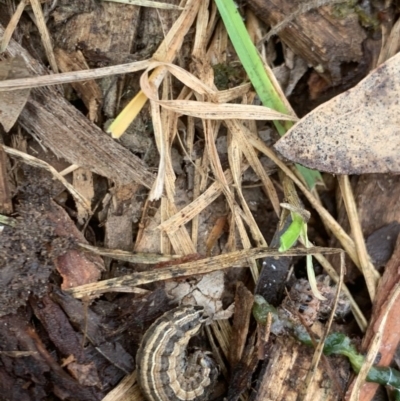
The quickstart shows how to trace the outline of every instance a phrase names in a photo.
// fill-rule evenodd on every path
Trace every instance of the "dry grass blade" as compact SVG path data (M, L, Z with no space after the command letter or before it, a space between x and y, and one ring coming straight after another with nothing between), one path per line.
M58 173L62 176L65 176L69 174L74 172L76 170L80 168L80 166L75 164L73 164L68 167Z
M253 239L258 246L268 246L252 214L242 191L242 168L244 164L242 160L242 154L244 154L251 164L255 165L260 162L257 157L251 153L254 149L246 149L245 142L240 141L238 137L233 134L233 130L231 128L230 130L228 138L230 138L228 146L228 155L232 173L233 173L234 189L238 196L241 208L244 214L244 219L249 227ZM242 231L240 231L241 238L245 249L251 247L250 241L247 235ZM255 261L249 261L252 265L252 273L254 279L258 279L258 270ZM241 213L239 207L234 209L239 213ZM272 192L273 194L274 189L271 181ZM255 171L259 172L256 166ZM237 120L231 120L232 123ZM229 121L227 121L228 125L229 128Z
M196 252L194 245L185 227L179 227L178 229L170 233L167 233L170 243L172 247L177 254L188 255L192 254ZM168 199L163 198L162 203L164 202L161 209L165 212L165 217L169 217L177 212L177 208L174 203L167 200ZM168 245L168 249L165 248L165 246L161 249L164 251L169 251L169 243Z
M183 11L177 19L174 24L157 50L153 55L153 59L158 61L171 62L175 59L182 45L185 36L192 25L197 15L201 3L196 0L188 0ZM124 109L118 116L108 130L114 138L120 137L125 131L129 125L136 117L139 112L147 101L147 98L141 90L137 95ZM151 74L150 83L158 88L163 79L165 71L157 69Z
M206 149L210 163L211 169L217 181L221 182L221 188L231 211L233 219L230 228L233 236L233 231L237 229L244 249L251 249L251 244L244 223L244 216L236 202L232 190L228 184L221 164L215 142L216 135L218 131L217 129L219 126L214 121L208 120L202 120L206 144ZM247 259L254 281L257 281L259 273L255 260ZM251 230L255 226L249 222L253 220L251 213L248 213L247 223L250 227ZM234 171L233 173L233 180L235 181ZM245 213L249 209L245 208Z
M361 225L358 216L355 200L351 188L348 175L339 177L339 184L349 220L354 239L355 245L360 263L360 267L365 279L371 300L374 300L378 283L380 276L371 261L367 251L365 241L363 235Z
M36 23L41 37L42 43L46 53L47 58L52 69L54 73L58 73L58 69L52 46L51 39L49 33L43 13L41 5L39 0L30 0L31 6L34 13L36 19Z
M13 91L22 89L33 88L69 83L82 81L116 75L123 74L145 70L150 64L152 60L144 60L136 62L89 70L77 71L52 75L38 76L28 78L7 80L0 82L0 91ZM32 73L36 71L31 68Z
M3 53L6 49L8 45L14 31L24 10L27 3L27 1L25 0L21 0L18 6L10 20L4 32L0 42L0 53Z
M168 233L177 229L181 226L192 220L196 216L222 194L222 185L218 182L214 182L210 187L199 196L192 202L188 205L183 208L170 218L159 225L158 228ZM233 183L232 171L228 170L224 173L226 177L226 181L229 185ZM248 168L248 164L242 167L242 172Z
M229 322L226 320L216 320L218 321L213 321L209 327L206 327L207 333L207 337L213 342L213 338L215 337L220 347L216 347L215 344L213 346L213 354L216 353L219 364L221 366L221 370L226 379L229 375L228 370L224 362L228 359L229 354L230 342L232 329ZM224 356L224 358L221 357L221 352Z
M101 248L82 243L78 244L82 248L86 249L95 254L98 255L132 263L149 264L155 264L159 263L173 261L182 257L179 255L165 255L145 253L133 253L126 251L111 249Z
M295 121L297 118L291 115L284 114L262 106L258 106L238 104L220 104L214 102L218 102L218 94L199 79L185 70L175 65L168 63L155 63L151 64L141 77L141 87L146 97L156 102L166 109L174 111L180 114L184 114L199 118L223 120L230 119L275 120ZM208 96L213 102L209 102L182 100L160 100L157 96L157 89L151 82L149 75L150 70L161 67L164 68L188 87L198 94Z
M152 100L151 99L150 104L152 121L154 133L155 138L158 151L160 157L157 176L154 184L149 195L149 200L152 201L161 198L164 188L164 184L166 172L166 163L167 153L169 153L167 136L169 132L165 132L164 128L161 121L161 111L159 106L156 101Z
M18 158L22 160L28 164L36 167L43 168L48 171L57 179L61 182L70 193L73 197L76 202L79 203L82 208L87 211L89 215L91 208L90 202L86 199L61 175L55 170L52 166L45 162L32 156L9 147L2 145L0 145L4 150L8 154L13 157Z
M213 257L181 264L171 267L138 273L134 274L102 281L97 283L93 283L72 288L68 290L74 297L79 298L108 292L112 291L121 292L131 291L132 287L154 282L197 274L203 274L232 267L239 265L244 261L250 258L261 258L269 256L283 257L286 256L301 256L320 253L329 254L334 254L342 252L342 249L316 247L304 249L305 248L293 248L288 251L283 253L276 250L270 249L263 247L255 248L232 252Z
M253 147L249 142L246 135L248 130L241 124L236 120L227 120L226 124L230 131L232 135L236 137L247 160L250 164L253 169L257 174L260 178L264 186L265 190L268 196L278 217L280 212L279 199L277 193L275 189L271 180L266 173Z
M248 94L251 91L252 87L250 83L244 83L244 84L231 88L227 90L223 90L216 93L216 98L217 96L218 103L227 103L239 98L241 98ZM295 115L293 118L296 119Z
M148 7L163 9L172 10L183 10L183 7L178 6L157 1L145 0L104 0L102 1L115 2L125 4L133 5L137 6Z

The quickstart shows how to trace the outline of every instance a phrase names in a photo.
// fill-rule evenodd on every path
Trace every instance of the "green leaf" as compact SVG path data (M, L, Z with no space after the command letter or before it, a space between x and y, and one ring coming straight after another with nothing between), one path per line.
M303 228L305 224L302 218L299 214L295 213L291 213L292 218L292 222L286 231L281 235L280 239L280 243L279 252L283 252L289 250L296 242L300 236L303 231Z
M217 6L232 43L245 70L252 84L264 106L274 109L282 113L289 114L286 106L280 97L276 89L267 75L261 58L249 36L240 14L233 0L214 0ZM296 166L309 187L313 188L317 182L322 182L322 177L318 171L311 170L302 166ZM282 136L294 125L289 121L282 122L278 121L273 122L279 134Z

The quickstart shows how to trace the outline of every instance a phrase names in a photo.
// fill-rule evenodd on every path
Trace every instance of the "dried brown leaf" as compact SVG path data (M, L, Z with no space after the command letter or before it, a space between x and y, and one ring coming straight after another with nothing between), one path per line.
M400 80L398 72L400 67L400 53L375 70L355 87L315 109L292 128L275 146L277 150L290 160L311 168L338 174L345 174L382 173L387 172L400 173L400 165L399 153L400 145L400 111L399 104Z

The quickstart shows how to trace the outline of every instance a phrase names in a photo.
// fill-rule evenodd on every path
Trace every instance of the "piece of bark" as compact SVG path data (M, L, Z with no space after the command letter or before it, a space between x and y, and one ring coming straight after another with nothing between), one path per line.
M133 43L137 33L137 26L140 21L140 6L95 1L91 0L83 3L81 0L61 0L52 14L53 22L52 28L54 41L56 47L61 47L68 51L72 51L76 49L76 44L83 43L93 49L98 49L102 52L106 52L111 51L115 52L128 53L132 50ZM86 8L83 11L78 9L82 6Z
M318 69L321 74L333 84L340 84L341 76L340 67L342 63L357 62L363 57L362 43L366 37L366 33L359 24L357 15L353 11L343 18L334 17L331 6L321 7L300 15L277 34L281 39L293 52L306 60L308 64ZM298 9L300 3L288 0L247 0L249 5L260 19L270 26L274 26Z
M31 96L28 100L27 104L20 117L20 123L27 131L32 133L54 152L59 157L63 157L72 164L76 164L115 181L124 184L132 182L138 182L150 189L154 181L154 176L144 162L113 140L100 129L89 121L74 107L69 103L52 87L44 87L32 90ZM6 51L12 56L19 54L24 58L31 71L37 75L45 75L47 70L34 59L18 44L12 40ZM4 32L4 28L0 25L0 37Z
M82 347L82 335L75 332L65 314L60 307L47 295L39 299L33 296L30 300L30 303L36 316L45 328L50 339L54 345L63 357L73 355L75 361L79 363L84 363L85 359L84 355L84 351Z
M72 174L73 178L73 186L92 206L95 193L93 173L89 170L79 168L74 170ZM77 211L77 219L79 224L83 225L88 216L92 211L92 209L89 211L81 205L77 203L76 205Z
M136 5L107 2L88 1L83 12L79 12L81 0L61 0L53 14L54 22L51 29L56 48L61 48L71 53L76 51L76 46L102 53L131 53L134 49L134 45L140 22L140 7ZM121 85L117 85L125 78L116 76L103 78L100 83L104 94L104 112L109 117L115 117L116 110L120 100Z
M139 186L130 184L131 185L118 186L114 189L112 194L113 196L107 209L107 215L104 221L101 223L105 225L105 232L104 247L111 249L118 249L127 251L131 251L133 248L133 224L134 220L139 218L139 216L134 216L136 198L139 190Z
M386 174L370 174L359 177L354 187L354 192L359 216L365 238L382 226L396 221L400 223L400 210L398 202L400 198L400 175Z
M232 371L229 385L226 398L226 401L237 401L251 386L251 380L258 363L257 346L256 348L255 334L249 338L248 343L245 348L242 357L238 362Z
M63 278L62 288L66 289L80 285L96 282L100 277L100 273L104 268L104 263L102 258L96 255L90 254L80 250L72 249L68 249L65 253L55 259L54 263L58 271ZM64 238L73 238L77 241L87 243L82 233L79 231L74 223L63 209L52 201L51 208L47 211L46 216L49 220L53 222L55 234L59 237Z
M85 105L88 111L88 117L91 122L97 122L99 115L99 108L102 104L103 98L102 92L98 83L94 80L87 80L89 81L71 83L72 88L75 90ZM59 48L54 51L57 62L57 64L61 72L67 72L84 70L89 68L81 51L77 51L69 53Z
M50 295L51 298L59 305L68 316L69 321L79 330L85 333L86 337L92 344L96 346L104 342L105 342L104 325L102 324L101 317L94 312L88 307L84 305L82 301L74 298L57 287L54 286Z
M0 146L0 214L4 214L8 215L12 213L13 209L12 205L11 194L8 177L7 166L7 157L3 149Z
M231 353L229 358L231 366L235 366L239 362L242 357L245 346L248 333L253 303L253 294L244 286L242 282L238 282L237 285L235 299L235 311L233 321L233 326L231 342L232 346L230 351Z
M271 350L268 360L264 364L260 378L260 382L255 395L249 399L255 401L267 400L272 401L297 401L299 395L304 387L306 377L310 368L313 355L313 349L300 344L293 339L286 338L284 339L277 339ZM306 391L312 393L312 397L308 399L331 401L340 401L341 395L334 383L330 380L322 363L320 363L314 379ZM343 358L330 358L329 360L337 375L343 390L348 379L349 371L348 364Z
M371 343L373 337L380 328L382 317L385 313L392 296L399 284L400 280L400 236L397 241L395 250L390 260L387 265L383 276L379 284L374 302L371 320L364 338L362 346L363 352L367 351ZM381 344L379 351L380 358L378 366L389 366L393 358L400 341L400 320L398 316L398 312L400 308L400 297L398 296L394 302L388 315L382 335ZM366 383L362 386L359 399L364 401L368 401L372 400L377 390L379 385L375 383Z
M105 395L97 387L85 387L72 378L60 365L53 354L48 351L33 326L29 323L30 317L24 315L21 309L21 313L0 317L0 335L2 339L1 350L23 350L31 354L24 357L13 357L5 355L1 355L2 367L0 374L0 378L5 378L8 387L0 380L1 399L13 400L34 401L46 400L55 395L60 396L61 399L75 399L91 401L100 400Z
M70 295L54 287L50 297L61 306L63 310L67 315L74 327L80 330L95 348L93 348L116 368L121 372L128 374L134 370L134 361L132 357L121 345L114 337L109 343L105 337L110 337L110 330L102 317L90 308L85 306L83 302L74 298ZM86 346L85 353L85 357L89 359ZM99 366L99 362L93 357L93 361ZM119 333L124 332L122 329Z
M120 216L116 215L108 216L106 224L106 229L105 246L109 249L118 249L127 251L131 251L133 247L133 236L131 216L131 210L127 209L124 214Z

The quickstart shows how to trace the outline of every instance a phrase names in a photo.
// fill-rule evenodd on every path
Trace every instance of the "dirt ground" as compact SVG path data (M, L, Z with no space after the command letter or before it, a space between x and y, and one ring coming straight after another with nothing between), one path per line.
M280 130L267 115L229 38L215 1L162 0L163 7L148 0L141 5L99 0L0 1L0 119L0 400L124 400L179 401L176 389L155 396L144 384L169 387L165 371L150 370L142 377L148 352L160 365L176 363L175 370L188 381L186 350L205 349L219 367L211 384L201 384L206 391L190 400L394 400L391 388L363 382L343 356L322 356L293 337L293 327L306 327L312 339L326 338L327 330L348 335L359 352L377 364L398 369L399 324L397 314L400 255L400 174L392 164L383 173L338 175L321 170L311 187L294 162L273 150ZM344 3L332 0L297 4L291 1L245 0L237 2L237 8L263 61L270 67L292 120L329 108L331 99L355 87L380 64L399 52L398 3L384 0ZM177 339L178 313L165 324L175 334L157 341L163 314L187 304L202 306L198 334L181 325L181 344ZM282 237L296 216L303 216L310 245L295 240L283 257L278 253ZM251 310L260 295L292 324L256 321ZM396 76L385 87L368 89L368 97L398 99ZM366 126L382 119L382 125L370 130L387 133L389 117L361 118ZM306 247L314 247L314 282L306 262ZM380 147L392 151L400 134L395 130ZM330 113L321 127L336 124ZM173 356L168 356L168 347L179 343ZM293 121L279 121L280 127L289 128ZM356 140L366 141L362 126ZM322 127L317 133L317 145L322 142ZM7 81L23 86L1 87ZM338 249L345 249L344 266ZM387 110L399 108L395 99Z

